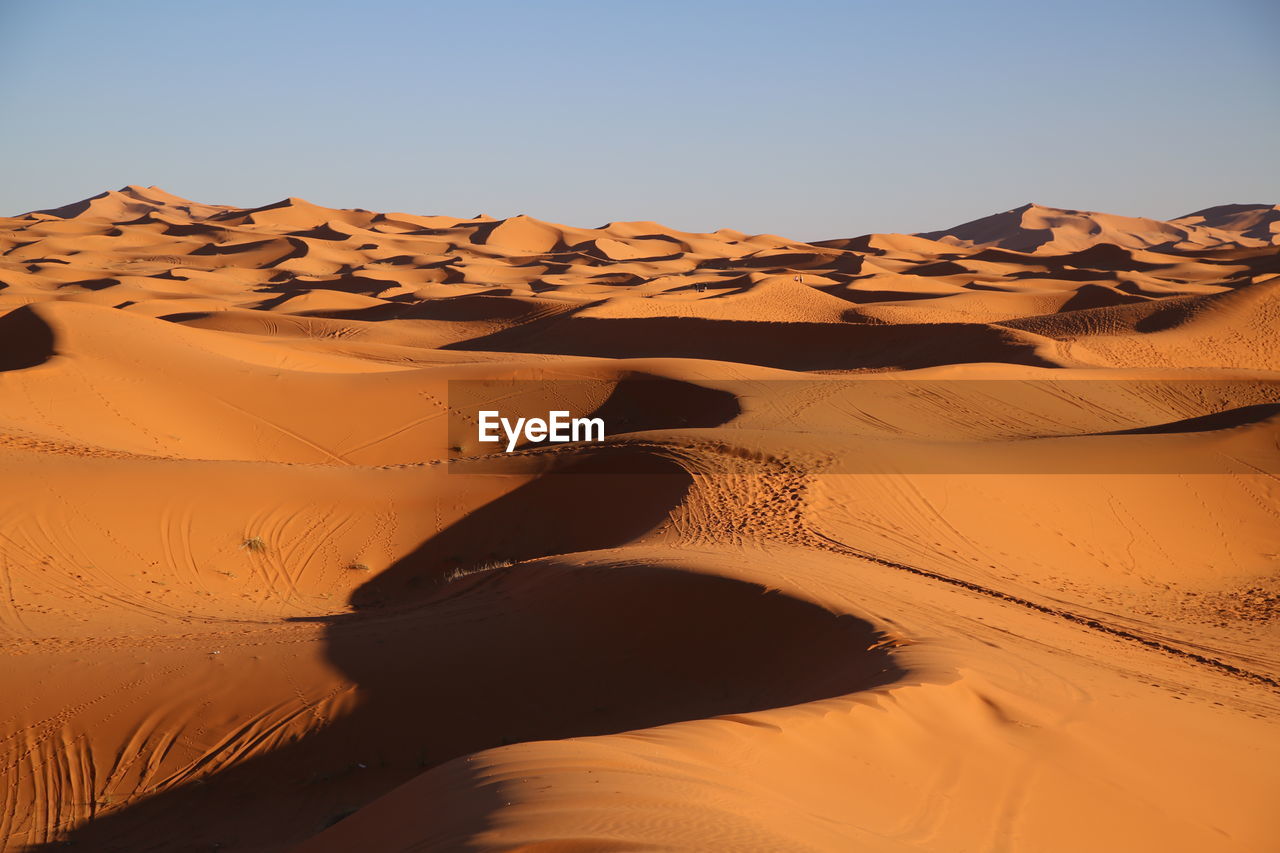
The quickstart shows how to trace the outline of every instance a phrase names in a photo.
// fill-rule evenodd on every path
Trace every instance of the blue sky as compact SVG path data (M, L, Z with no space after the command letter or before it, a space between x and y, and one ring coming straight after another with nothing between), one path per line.
M808 239L943 227L1027 202L1164 218L1225 202L1280 202L1280 4L1273 0L1040 2L898 0L894 2L505 2L126 2L0 2L0 155L8 167L0 189L0 215L57 205L129 183L154 185L200 201L253 206L294 194L325 205L468 216L525 214L576 225L648 218L693 231L730 227Z

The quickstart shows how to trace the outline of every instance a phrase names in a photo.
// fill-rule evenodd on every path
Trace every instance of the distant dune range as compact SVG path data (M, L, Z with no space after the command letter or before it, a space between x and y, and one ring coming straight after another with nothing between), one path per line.
M1280 544L1280 405L1280 207L1226 204L1165 221L1028 205L927 235L875 234L810 243L728 230L693 234L642 221L579 229L525 217L473 219L323 208L295 198L253 209L197 203L134 185L62 207L0 219L0 703L0 850L184 851L519 850L558 851L1258 851L1280 849ZM606 444L522 453L519 474L485 475L478 459L491 448L449 437L449 381L567 379L565 407L609 414ZM1067 473L922 473L910 464L960 451L1015 457L1031 448L1096 465ZM1192 473L1177 464L1207 454L1231 463L1220 473ZM853 394L850 378L887 383L883 394ZM1175 460L1167 473L1138 473L1144 460ZM885 459L883 471L855 472L851 459Z

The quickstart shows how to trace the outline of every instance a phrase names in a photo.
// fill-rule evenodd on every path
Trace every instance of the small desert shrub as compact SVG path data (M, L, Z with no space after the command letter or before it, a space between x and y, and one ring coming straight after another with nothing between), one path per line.
M508 560L494 560L484 562L468 567L456 567L450 570L444 575L443 582L450 583L464 577L514 565L514 561Z
M371 572L371 567L361 562L353 562L348 567L349 570L363 572Z
M267 547L265 541L259 537L252 537L244 540L241 547L250 551L260 553L265 552Z

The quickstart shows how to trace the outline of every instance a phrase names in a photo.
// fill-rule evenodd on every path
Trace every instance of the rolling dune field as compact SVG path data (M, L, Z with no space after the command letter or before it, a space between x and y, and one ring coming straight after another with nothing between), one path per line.
M1230 204L1163 221L1029 205L930 234L873 234L811 243L729 230L691 234L644 221L575 228L526 217L473 219L323 208L294 197L251 210L192 201L133 185L58 208L0 219L0 783L0 851L628 851L1257 852L1280 849L1280 454L1280 207ZM503 450L476 441L457 383L495 389L492 406L545 413L548 401L605 419L605 440Z

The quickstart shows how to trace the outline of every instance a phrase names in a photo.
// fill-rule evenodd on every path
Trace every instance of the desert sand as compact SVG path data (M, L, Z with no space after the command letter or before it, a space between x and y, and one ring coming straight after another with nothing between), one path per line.
M728 230L690 234L645 221L576 228L528 218L459 218L324 208L296 198L250 209L195 202L136 185L68 205L0 220L0 779L0 851L416 851L1263 851L1280 849L1280 481L1280 345L1280 207L1230 204L1163 221L1028 205L930 234L876 234L813 243ZM450 437L450 381L573 380L575 408L611 411L605 442L517 451L515 468L493 474L483 448Z

